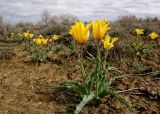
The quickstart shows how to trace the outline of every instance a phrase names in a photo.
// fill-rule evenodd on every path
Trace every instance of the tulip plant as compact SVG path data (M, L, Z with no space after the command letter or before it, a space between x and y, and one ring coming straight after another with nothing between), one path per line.
M31 50L30 50L32 54L32 59L38 61L42 62L46 60L47 59L50 52L51 52L56 48L57 48L55 44L54 46L54 42L59 39L58 38L58 37L59 36L55 35L50 38L45 38L41 35L40 35L35 39L33 39L32 44Z
M48 58L48 54L55 48L56 48L56 46L52 44L54 44L54 41L58 40L58 36L56 35L54 35L50 38L46 38L41 35L38 35L37 37L33 37L35 36L33 33L29 33L29 31L28 31L26 32L25 32L21 34L19 32L19 36L23 38L25 42L24 41L25 45L25 50L29 52L31 55L32 60L43 62L44 61Z
M29 33L27 37L27 33L23 33L24 37L25 35L26 40L25 44L26 48L26 52L27 50L30 54L31 55L31 59L35 61L39 61L41 62L47 59L47 56L50 51L50 50L47 44L48 43L48 39L45 38L41 35L40 34L37 38L31 37L30 37ZM31 38L28 38L29 37Z
M143 51L147 49L144 48L144 44L143 43L139 43L139 40L140 36L144 34L144 30L142 29L136 28L135 31L137 36L136 37L135 43L134 43L130 45L131 49L131 50L133 53L135 57L134 58L138 57L136 56L139 55L142 53L143 53Z
M144 35L144 30L142 29L137 28L136 30L135 28L135 31L137 35L135 42L136 43L131 44L130 46L132 50L131 51L135 54L133 55L137 55L136 56L141 54L142 52L144 54L149 53L149 50L157 45L155 44L157 43L153 42L149 43L146 47L144 43L139 43L139 39L141 35ZM150 33L149 35L151 39L151 40L155 40L158 39L159 35L155 32Z
M70 32L69 32L73 37L73 38L77 43L78 60L78 64L80 68L82 78L82 82L70 80L71 81L65 81L57 85L56 88L64 88L69 89L74 91L82 97L82 101L77 105L74 114L79 114L82 109L89 101L93 100L98 101L102 98L106 96L112 96L114 97L127 106L132 113L133 109L127 100L122 97L111 88L111 85L114 80L124 76L119 76L111 78L110 80L109 76L111 70L116 70L112 68L114 67L106 67L109 66L106 61L107 57L109 53L110 49L114 47L114 43L119 39L117 38L112 38L107 34L106 33L110 28L108 25L108 21L104 21L100 20L101 21L96 21L88 24L85 26L83 22L80 21L76 22L76 24L72 26ZM91 58L92 56L92 61L88 68L84 68L84 65L82 49L86 47L85 46L89 38L90 32L91 25L92 26L93 32L93 36L97 45L97 56L95 57L90 54ZM101 48L103 45L104 52L105 52L104 56L103 56Z

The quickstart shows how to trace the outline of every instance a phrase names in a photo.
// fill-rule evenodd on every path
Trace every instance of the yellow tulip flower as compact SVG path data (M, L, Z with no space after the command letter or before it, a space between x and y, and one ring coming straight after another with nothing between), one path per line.
M135 30L137 34L137 35L141 35L144 34L144 30L142 29L135 29Z
M29 36L29 32L24 32L23 35L23 37L28 38Z
M111 41L111 37L108 35L107 34L104 41L103 39L104 48L109 50L110 49L113 47L114 47L114 43L119 39L117 38L113 38Z
M71 27L71 29L69 33L70 34L72 35L74 40L80 44L86 44L86 43L88 39L90 34L89 30L91 26L91 24L87 24L86 27L83 22L79 21L77 21L75 25Z
M44 45L46 45L48 41L48 39L42 38L41 39L41 43Z
M35 41L36 44L39 45L42 43L41 39L39 38L32 40Z
M109 23L108 21L101 20L97 20L99 21L92 22L93 28L93 35L94 39L98 40L99 41L103 39L107 31L110 30Z
M53 41L54 41L58 40L58 36L57 35L53 35L52 37Z
M158 38L159 35L157 33L153 32L150 34L151 39L153 39L153 40L157 38Z
M34 34L30 33L29 36L29 38L33 38L34 36Z

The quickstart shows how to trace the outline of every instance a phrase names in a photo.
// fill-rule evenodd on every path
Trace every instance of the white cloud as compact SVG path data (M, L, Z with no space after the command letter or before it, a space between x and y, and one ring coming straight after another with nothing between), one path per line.
M40 17L40 13L46 9L47 9L54 15L59 15L68 13L71 14L75 15L82 19L88 20L93 19L105 18L106 17L110 19L114 19L118 17L118 16L127 15L135 15L143 17L148 16L160 16L159 11L160 13L160 0L111 0L113 1L105 0L91 0L93 1L85 0L5 0L1 0L0 7L0 15L4 16L7 20L11 21L28 20L32 21L36 21L41 18Z

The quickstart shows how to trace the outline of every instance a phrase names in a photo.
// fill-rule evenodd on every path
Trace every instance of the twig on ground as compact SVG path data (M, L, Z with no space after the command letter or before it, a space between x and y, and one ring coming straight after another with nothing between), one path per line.
M160 80L160 78L155 78L152 80Z
M151 72L143 74L139 74L137 75L143 76L150 75L151 76L155 76L159 74L160 74L160 71L154 71L156 72Z
M132 89L125 90L119 91L116 92L118 93L129 92L135 90L139 90L139 88L134 88Z
M133 95L145 95L147 93L140 93L142 92L136 93L131 93L131 92L128 94Z

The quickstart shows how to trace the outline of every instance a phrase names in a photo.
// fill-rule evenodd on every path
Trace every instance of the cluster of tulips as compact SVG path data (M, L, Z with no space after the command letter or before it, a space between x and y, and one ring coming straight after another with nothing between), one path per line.
M38 61L42 61L41 62L46 60L48 56L48 55L52 49L53 49L55 45L54 42L60 38L56 35L52 35L52 36L48 38L49 37L45 37L41 35L36 35L28 31L26 32L15 34L13 34L17 36L15 37L18 37L24 40L24 44L25 44L24 46L25 50L29 52L32 58L32 60Z
M100 41L102 41L105 49L111 49L114 45L114 43L119 39L117 38L113 38L112 41L110 35L106 34L107 31L110 30L109 23L108 21L100 20L98 21L97 21L90 23L85 26L83 22L80 21L76 22L76 24L72 26L70 31L69 34L71 34L76 42L78 42L78 43L83 45L86 44L89 38L90 34L90 29L92 25L93 32L92 30L93 33L93 36L95 40Z
M34 38L35 35L34 34L29 32L28 30L27 32L21 33L23 34L19 33L18 34L18 35L25 38L26 39L33 39L31 41L35 42L35 44L40 45L46 45L48 43L52 43L57 40L58 40L58 36L56 35L52 35L51 38L46 38L41 35L37 36L39 37Z
M29 32L29 31L25 32L23 34L19 33L19 35L24 37L25 38L31 38L31 40L34 36L34 34Z
M157 43L156 42L152 42L145 44L145 42L139 42L141 36L144 35L144 29L142 29L136 28L135 31L137 36L135 42L132 43L134 44L130 44L130 47L132 48L128 48L132 50L130 50L133 54L134 58L138 58L136 57L142 54L147 55L150 53L150 49L151 49L156 46L157 46ZM155 32L153 32L149 34L150 39L153 40L157 40L159 37L159 35Z
M149 34L150 38L153 40L157 39L159 36L156 32L153 32ZM144 29L140 29L138 28L136 29L135 30L137 35L139 36L144 34Z
M83 80L79 81L73 80L68 80L63 82L56 85L56 88L66 88L71 90L75 92L80 96L82 97L82 98L81 102L77 105L75 110L74 112L75 114L79 114L84 106L89 102L92 100L98 102L100 101L100 98L107 96L111 96L115 98L128 107L131 112L133 112L133 109L129 102L125 99L119 95L112 89L111 85L114 80L118 78L125 77L120 74L119 76L115 76L111 78L109 78L110 70L113 71L118 72L116 68L112 67L108 67L111 65L108 65L107 61L106 61L109 50L114 47L114 43L119 39L117 38L111 38L111 37L107 32L111 29L109 26L109 22L104 20L99 20L92 22L85 25L83 22L79 21L76 22L71 28L69 32L70 36L71 34L76 43L78 58L78 63L82 78L81 79ZM91 54L88 55L91 57L91 64L87 64L90 66L88 68L84 67L83 49L85 48L85 45L90 38L91 26L92 28L93 39L95 39L97 48L97 56L95 57ZM102 52L101 46L103 45L103 46L104 51Z
M26 40L32 41L36 43L34 44L41 45L46 45L48 43L52 43L57 40L59 39L58 35L53 35L49 38L46 38L41 35L39 35L36 37L34 36L36 35L28 31L26 32L15 34L16 33L11 33L11 38L12 38L16 37L15 38L19 37L20 38L24 38Z
M35 39L32 40L38 45L42 45L40 44L45 45L48 43L52 43L57 40L58 40L58 36L56 35L54 35L50 38L45 38L41 35L40 35Z

